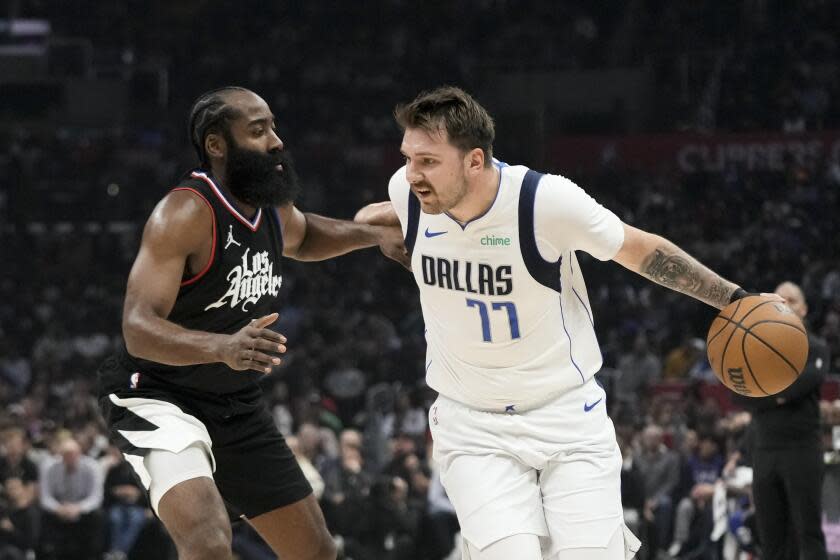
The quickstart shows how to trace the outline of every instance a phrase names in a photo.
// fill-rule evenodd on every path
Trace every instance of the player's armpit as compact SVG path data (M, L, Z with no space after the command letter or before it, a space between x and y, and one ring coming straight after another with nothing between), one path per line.
M292 258L296 258L301 245L306 237L307 229L307 220L305 215L292 204L288 204L278 208L279 216L280 214L283 239L283 255Z
M202 245L211 243L214 236L212 210L198 195L183 191L176 191L163 198L153 211L144 228L141 245L128 279L126 303L126 312L132 311L133 307L140 305L147 306L160 317L167 317L173 306L190 256L201 252Z
M398 216L390 201L383 201L369 204L358 211L354 218L355 222L365 223L373 225L390 226L400 227L400 222Z
M731 296L738 286L724 279L703 265L667 239L624 224L624 241L621 248L613 260L625 267L661 285L691 296L716 308L721 309L729 303Z

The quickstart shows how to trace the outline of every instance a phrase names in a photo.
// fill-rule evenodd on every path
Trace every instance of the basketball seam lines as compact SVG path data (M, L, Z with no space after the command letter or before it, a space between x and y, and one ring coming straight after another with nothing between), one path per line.
M725 371L725 358L728 347L731 342L733 336L738 330L736 323L736 329L735 327L726 342L724 346L723 350L721 354L721 365L720 363L721 374L723 377L722 381L724 381L726 376ZM743 299L741 299L732 314L734 317L734 315L740 307L740 305Z
M721 354L721 370L725 370L724 363L727 350L732 338L739 328L745 330L742 340L742 353L744 360L746 366L757 387L768 396L771 395L761 387L752 371L745 349L746 334L750 334L778 355L796 372L796 369L789 361L765 341L750 331L753 325L749 328L743 326L742 323L750 314L760 307L769 303L774 303L770 301L763 302L755 306L736 322L731 317L735 316L739 308L742 301L747 298L738 299L738 304L729 317L718 317L737 326L733 330L728 339ZM710 339L707 340L707 345L726 328L726 324L723 328ZM766 320L755 323L771 322Z
M718 317L727 321L735 322L731 320L731 316L735 315L739 309L742 302L743 302L743 298L739 300L737 304L730 317L721 317L718 314ZM709 339L707 339L707 346L720 334L721 334L727 325L724 325L718 332Z
M747 334L751 335L760 342L766 346L784 361L795 372L798 370L785 356L759 336L753 333L752 333L750 329L746 329L745 339ZM799 377L799 373L795 373L795 377Z
M731 334L724 347L721 357L721 368L723 371L724 367L725 355L732 338L739 327L746 331L749 330L742 326L741 322L749 316L753 312L760 307L768 303L772 303L772 301L763 302L757 305L746 313L737 323L730 318L737 313L741 303L745 298L742 299L738 300L738 304L730 317L724 318L726 320L735 323L736 327ZM707 349L709 342L707 339Z
M749 360L748 356L745 349L745 345L747 337L747 334L750 334L748 329L744 329L745 333L742 337L742 354L744 359L744 363L757 388L763 392L767 396L771 395L761 386L752 370ZM737 327L735 330L737 331Z
M807 332L805 330L801 329L795 325L787 323L772 319L762 320L754 323L748 328L751 329L760 324L771 323L788 326L794 329L803 334L807 335Z

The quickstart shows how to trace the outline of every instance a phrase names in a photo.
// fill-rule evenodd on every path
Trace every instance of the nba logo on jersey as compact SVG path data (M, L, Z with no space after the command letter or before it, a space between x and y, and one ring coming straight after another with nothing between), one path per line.
M129 388L132 389L136 389L138 385L140 377L140 373L139 372L135 372L131 375L130 380Z

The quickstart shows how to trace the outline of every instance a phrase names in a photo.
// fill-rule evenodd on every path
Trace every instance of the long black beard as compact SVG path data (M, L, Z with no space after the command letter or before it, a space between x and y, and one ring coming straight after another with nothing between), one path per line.
M258 208L262 207L279 206L295 201L300 192L300 185L291 155L284 149L266 153L240 148L232 138L227 141L229 148L226 169L226 184L233 196L245 204ZM276 168L278 164L282 165L282 172Z

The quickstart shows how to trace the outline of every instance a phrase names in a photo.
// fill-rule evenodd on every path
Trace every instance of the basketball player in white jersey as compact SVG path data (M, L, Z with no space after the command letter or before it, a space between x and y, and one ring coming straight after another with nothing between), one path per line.
M620 494L621 457L611 420L606 413L605 393L593 377L603 364L586 289L574 252L581 249L601 260L612 260L660 284L689 295L720 309L747 292L712 272L668 240L625 224L566 177L536 173L522 166L510 166L492 158L494 123L483 107L461 89L446 87L419 95L413 102L397 107L395 116L404 133L401 149L407 164L393 175L389 187L390 201L367 206L357 214L356 220L381 225L401 224L417 284L426 327L428 384L439 393L429 419L443 484L457 511L468 560L619 560L632 557L641 543L624 527Z

